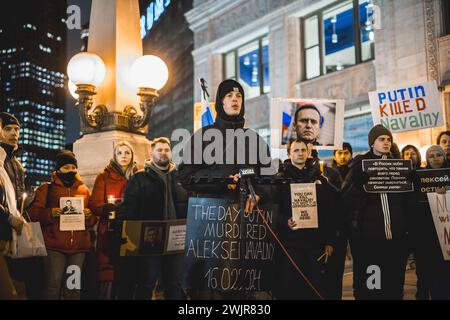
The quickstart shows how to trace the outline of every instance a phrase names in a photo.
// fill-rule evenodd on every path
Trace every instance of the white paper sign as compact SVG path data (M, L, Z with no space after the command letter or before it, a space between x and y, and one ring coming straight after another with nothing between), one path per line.
M402 87L369 92L369 96L374 124L380 124L389 129L392 133L430 128L445 125L444 118L441 106L436 81L432 81L420 84L414 84Z
M84 198L80 197L60 197L60 208L62 211L60 218L60 231L72 231L85 230L85 216L83 212L84 208Z
M450 199L450 191L446 191L448 192L445 194L429 193L427 194L434 223L435 227L439 240L444 260L450 261Z
M168 242L166 251L175 251L184 250L185 246L186 230L186 225L173 225L169 227Z
M297 227L295 229L319 228L318 221L317 204L316 191L316 187L314 183L299 183L290 185L291 191L292 218L296 223Z

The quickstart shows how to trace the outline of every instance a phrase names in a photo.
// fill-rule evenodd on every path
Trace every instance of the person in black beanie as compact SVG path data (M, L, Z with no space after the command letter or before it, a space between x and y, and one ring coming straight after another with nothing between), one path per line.
M369 159L391 159L390 152L392 141L392 135L390 131L381 125L376 125L369 131L368 138L370 151L365 154L356 156L350 165L350 170L342 186L342 197L347 216L348 229L350 234L350 242L353 259L354 293L356 299L402 299L406 264L409 251L409 239L410 225L408 215L411 211L412 193L405 192L401 193L367 193L363 187L368 180L368 176L362 169L362 160Z
M221 82L217 90L215 107L217 115L214 124L198 129L184 147L182 162L179 167L179 177L184 188L190 192L190 196L228 199L238 201L245 212L252 212L255 205L249 195L246 201L239 201L238 174L240 169L252 167L257 175L264 174L263 170L271 166L271 161L268 147L264 140L254 131L244 127L245 121L245 93L240 83L234 80L229 79ZM197 258L195 265L191 265L186 268L184 283L184 288L189 290L191 297L198 299L224 299L246 298L244 290L235 293L221 293L217 290L210 290L205 287L205 280L206 264L204 260ZM217 137L224 143L221 152L216 152L214 159L204 159L205 149L217 145L217 139L211 139L210 135ZM234 183L228 184L223 183L211 184L202 183L203 181L212 178L224 179L232 178ZM264 187L256 186L257 200L261 201L268 200L267 192ZM239 139L243 136L246 136L245 142ZM201 157L201 162L196 161L196 157ZM277 172L273 169L273 174Z
M31 220L40 222L48 255L45 259L45 273L44 298L51 300L65 299L76 300L80 299L80 290L76 288L68 288L63 276L67 266L72 265L78 266L83 275L85 271L83 266L86 257L86 253L90 252L92 239L89 228L94 226L97 221L96 217L88 207L90 192L77 172L78 165L74 154L70 151L65 150L57 154L55 171L51 174L51 182L43 184L37 188L35 200L30 208L29 213ZM61 231L60 218L63 213L60 203L62 197L70 197L81 198L84 204L83 212L85 223L85 230Z

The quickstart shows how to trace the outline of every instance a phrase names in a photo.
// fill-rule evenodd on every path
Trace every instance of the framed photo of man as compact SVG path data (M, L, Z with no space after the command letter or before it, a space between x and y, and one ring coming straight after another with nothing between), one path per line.
M271 119L271 129L279 130L281 138L271 142L273 148L281 148L290 141L299 137L313 144L315 149L320 150L330 150L342 148L343 138L344 110L345 102L343 100L315 99L298 99L272 98Z
M178 219L176 220L125 220L122 225L122 234L121 232L122 243L120 249L120 256L153 256L184 253L184 249L186 232L186 219Z
M60 197L60 208L62 211L60 218L60 231L72 231L85 230L85 216L83 212L84 208L84 198L80 197Z

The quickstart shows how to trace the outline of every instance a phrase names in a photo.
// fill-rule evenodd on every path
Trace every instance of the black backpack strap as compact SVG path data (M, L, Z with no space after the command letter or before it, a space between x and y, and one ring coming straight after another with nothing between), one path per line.
M49 201L52 187L52 183L50 182L45 183L47 184L47 190L46 203L45 205L47 208Z

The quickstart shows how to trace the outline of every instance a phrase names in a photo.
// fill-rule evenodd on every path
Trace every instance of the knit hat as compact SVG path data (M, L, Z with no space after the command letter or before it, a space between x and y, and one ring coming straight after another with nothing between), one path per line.
M445 152L441 146L437 145L433 145L429 147L426 152L426 156L427 164L429 161L430 154L432 151L436 151L442 154L443 158L446 159L446 155Z
M243 121L245 112L244 100L245 100L244 90L240 83L232 79L228 79L221 82L217 90L216 97L215 110L216 108L217 117L229 121ZM223 100L226 94L233 91L242 93L242 105L239 116L230 116L225 113L223 106Z
M56 170L58 170L63 166L67 164L72 164L78 167L76 158L74 153L68 150L63 150L56 155Z
M20 127L20 123L17 118L13 115L7 112L1 112L0 114L0 118L2 127L5 127L9 125L16 125Z
M369 148L370 146L371 148L375 141L378 137L384 135L388 135L393 141L392 133L386 128L380 124L378 124L371 129L368 135L368 138Z

